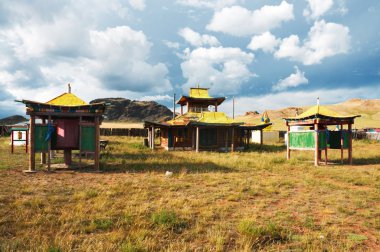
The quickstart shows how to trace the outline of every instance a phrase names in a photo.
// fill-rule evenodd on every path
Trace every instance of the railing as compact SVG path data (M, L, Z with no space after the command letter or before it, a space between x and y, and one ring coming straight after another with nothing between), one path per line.
M136 128L101 128L100 131L100 135L105 136L122 136L141 137L147 137L148 135L147 131L146 129Z

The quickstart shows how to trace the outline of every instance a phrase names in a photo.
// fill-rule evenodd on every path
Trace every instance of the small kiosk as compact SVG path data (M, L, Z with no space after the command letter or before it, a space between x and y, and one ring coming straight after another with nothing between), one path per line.
M360 117L360 115L341 115L323 106L320 106L318 100L318 105L312 107L298 116L283 118L286 122L287 128L287 159L290 159L291 150L311 150L315 152L314 159L315 166L318 166L321 159L321 154L323 150L325 153L325 164L327 164L328 158L327 153L328 149L341 149L341 163L343 163L343 156L344 150L348 150L348 160L349 164L352 164L352 126L356 117ZM292 131L290 127L297 126L309 127L309 130L302 130ZM337 126L338 130L329 130L327 126ZM343 128L347 125L346 129Z
M11 132L11 153L14 153L14 146L20 146L24 145L25 147L25 152L28 153L28 149L29 139L28 135L29 131L28 126L16 125L14 126L12 126L10 130Z
M29 157L29 170L25 172L35 172L35 153L42 153L42 163L46 163L46 155L47 153L47 166L49 171L51 166L50 153L51 150L63 150L64 154L64 162L67 167L71 166L72 154L72 150L79 150L79 166L81 166L81 160L82 154L90 153L94 154L94 165L96 170L99 170L100 137L100 126L105 108L105 103L100 103L88 104L70 92L72 91L69 83L68 88L68 93L65 93L47 102L39 102L27 100L17 101L25 104L26 108L26 114L30 116L29 137L30 146ZM40 119L42 123L36 123L36 119Z

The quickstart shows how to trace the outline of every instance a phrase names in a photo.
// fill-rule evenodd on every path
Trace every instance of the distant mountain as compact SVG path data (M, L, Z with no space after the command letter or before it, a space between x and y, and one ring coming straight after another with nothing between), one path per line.
M361 117L355 119L354 128L360 129L370 127L380 127L380 99L361 99L355 98L341 103L329 105L324 105L327 107L340 113L344 115L350 114L354 114L361 115ZM298 115L310 108L310 106L306 106L304 107L291 107L275 110L267 110L268 115L270 119L273 124L272 129L275 130L286 130L285 122L282 118L284 117L295 116L298 109ZM261 119L262 114L257 114L254 112L247 112L246 114L241 116L237 116L236 119L242 121L256 124L261 123L260 119Z
M0 119L0 125L11 125L26 121L27 119L24 117L20 115L12 115L14 116L10 116L5 118Z
M102 99L97 99L90 102L91 103L105 102L111 104L107 108L105 112L105 121L117 121L136 122L140 122L145 120L152 121L159 121L159 122L171 119L172 117L172 111L165 106L153 101L136 101L123 98L100 98Z

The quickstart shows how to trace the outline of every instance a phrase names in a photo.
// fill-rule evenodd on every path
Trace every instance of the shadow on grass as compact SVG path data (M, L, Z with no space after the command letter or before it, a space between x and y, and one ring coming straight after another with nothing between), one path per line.
M248 146L250 147L243 152L260 152L258 153L267 152L281 152L286 151L286 146L284 145L266 145L254 144L252 143Z
M376 157L364 158L355 158L354 156L353 161L353 165L371 165L380 164L380 156L374 156Z

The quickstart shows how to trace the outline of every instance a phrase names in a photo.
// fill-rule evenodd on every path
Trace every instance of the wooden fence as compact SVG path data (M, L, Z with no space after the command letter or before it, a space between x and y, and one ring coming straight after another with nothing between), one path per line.
M100 135L105 136L123 136L142 137L146 137L148 136L147 129L135 128L101 128L100 131Z

